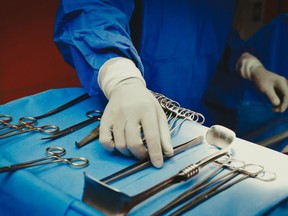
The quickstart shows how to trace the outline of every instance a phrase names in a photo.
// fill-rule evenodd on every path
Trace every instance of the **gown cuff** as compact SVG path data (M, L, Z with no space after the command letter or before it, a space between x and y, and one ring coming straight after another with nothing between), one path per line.
M109 99L111 93L114 88L115 87L120 83L125 80L132 78L136 78L143 82L143 85L147 86L146 85L145 81L140 71L136 66L133 61L127 58L120 57L116 57L106 61L101 67L98 74L98 83L101 89L107 98Z
M254 56L248 53L243 53L237 62L236 66L236 70L240 73L242 77L246 79L251 80L251 76L255 68L259 67L263 67L263 64Z

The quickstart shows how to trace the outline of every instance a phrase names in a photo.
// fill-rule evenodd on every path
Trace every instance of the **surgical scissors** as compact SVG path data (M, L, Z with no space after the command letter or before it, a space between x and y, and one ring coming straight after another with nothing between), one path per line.
M227 154L216 160L215 160L213 164L215 164L215 161L221 160L221 164L213 171L203 179L196 184L191 188L188 190L184 192L157 211L153 214L152 215L152 216L161 215L164 213L165 213L173 208L174 208L186 201L190 198L196 193L200 191L208 185L205 183L215 176L221 171L223 170L226 164L231 163L232 159L231 158L231 154ZM239 163L241 164L236 166L238 167L243 167L244 165L244 163Z
M272 175L268 178L258 176L266 172L265 171L263 166L255 164L247 164L243 161L231 158L226 159L220 158L214 162L220 165L217 168L205 178L197 184L177 197L169 203L163 207L153 214L153 216L160 215L183 203L195 195L206 189L208 190L199 195L177 210L171 215L179 215L188 210L194 207L202 202L232 186L250 177L258 179L264 181L272 181L276 179L276 175ZM215 177L223 168L227 168L231 171L221 175L222 176ZM235 178L242 173L242 177L239 178L230 183L228 182ZM222 159L222 161L219 160Z
M46 150L47 157L42 158L25 162L17 164L7 166L3 167L0 168L0 173L3 172L13 171L24 168L41 165L52 163L64 162L69 164L70 166L79 167L84 167L88 165L89 165L89 160L86 158L82 157L66 158L62 158L62 156L66 154L66 150L64 148L60 147L48 147Z
M205 192L196 197L180 208L171 214L172 215L180 215L196 206L215 195L223 191L244 180L250 178L254 178L258 176L260 174L264 172L264 167L260 165L254 164L246 164L242 167L234 169L229 173L225 174L221 177L220 177L214 181L216 181L220 180L216 185L209 189ZM242 174L242 176L235 180L231 182L228 181L230 181L239 175L240 174Z
M60 106L41 115L39 115L35 117L23 117L23 118L32 120L35 124L38 119L41 119L52 115L62 111L88 98L89 98L89 94L87 92ZM23 124L22 126L21 124L15 125L9 123L12 121L12 117L9 115L4 114L0 114L0 130L9 128L13 128L13 131L12 129L8 131L1 135L7 134L19 129L24 128L28 125L27 124ZM43 130L49 133L57 132L60 129L56 126L44 126L37 129L43 132ZM56 127L58 128L56 132ZM40 128L41 128L43 129L41 130ZM32 123L31 121L30 124Z
M91 110L86 113L86 116L89 118L86 120L81 122L67 128L57 132L52 136L41 138L42 139L55 139L71 133L76 131L96 121L100 121L102 114L102 112L98 110Z
M55 125L46 125L38 127L33 126L37 121L37 119L33 117L23 117L18 120L19 124L15 124L15 125L8 123L7 120L2 120L1 123L6 125L6 128L11 128L10 130L3 132L0 135L0 139L6 138L12 136L28 132L34 131L38 131L42 132L46 134L53 134L59 131L59 127ZM3 116L7 116L7 119L9 115L1 115ZM11 119L12 121L12 116Z

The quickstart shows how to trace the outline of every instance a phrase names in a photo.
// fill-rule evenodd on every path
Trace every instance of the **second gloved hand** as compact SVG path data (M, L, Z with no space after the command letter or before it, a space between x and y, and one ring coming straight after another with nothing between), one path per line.
M256 67L251 74L251 78L252 80L255 84L258 89L267 96L273 105L273 110L276 112L283 112L287 109L288 105L288 83L285 77L279 75L274 73L267 70L263 67Z
M271 102L274 108L272 109L276 112L284 112L288 107L288 82L286 78L270 71L266 69L258 59L254 56L248 53L243 53L239 60L236 67L239 72L243 78L247 79L252 81L259 90L261 92L267 96Z

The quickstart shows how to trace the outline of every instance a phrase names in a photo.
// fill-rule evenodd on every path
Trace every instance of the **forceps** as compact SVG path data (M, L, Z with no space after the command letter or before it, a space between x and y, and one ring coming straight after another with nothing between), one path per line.
M62 111L88 98L90 98L89 97L88 93L86 93L82 95L60 106L56 108L41 115L34 117L30 117L28 118L33 118L37 120L40 119L47 117ZM0 114L0 130L5 128L9 127L9 123L12 121L12 117L8 115L4 114Z
M152 216L161 215L183 203L196 194L205 188L216 183L217 181L215 180L209 183L207 183L208 181L214 177L225 168L228 164L235 169L236 168L240 168L244 167L245 163L242 161L231 159L231 155L230 154L222 157L215 161L214 160L214 164L218 164L217 161L221 161L220 165L213 171L203 179L196 184L191 188L188 190L184 192L157 211L153 214L152 215Z
M88 118L88 120L83 121L67 128L60 131L58 131L52 136L41 138L42 140L47 139L55 139L71 133L80 129L94 122L99 121L100 121L102 114L102 112L98 110L91 110L86 113L86 115Z
M190 198L198 193L205 188L208 188L206 192L204 192L193 199L187 203L171 214L172 215L180 215L215 195L248 178L253 178L262 179L257 177L265 172L263 166L255 164L244 164L246 162L232 159L227 162L221 164L220 167L204 179L201 182L179 196L163 208L159 210L152 215L159 215L181 204L186 201ZM231 169L231 171L220 176L209 182L206 182L218 173L223 167ZM243 175L231 182L230 181L240 175ZM270 181L274 180L276 178L271 178ZM268 180L263 178L265 182Z
M3 132L0 135L0 139L9 137L28 132L35 131L39 131L46 134L53 134L59 131L59 127L55 125L46 125L38 127L33 126L37 121L37 119L33 117L23 117L19 119L19 124L15 124L15 125L5 122L6 128L11 128L10 130Z
M12 117L9 115L4 114L0 114L0 130L4 129L9 127L11 120L12 122Z
M3 172L13 171L24 168L41 165L52 163L64 162L69 164L70 166L79 167L84 167L88 165L89 164L89 160L88 159L83 157L67 158L62 158L62 156L66 154L66 150L64 148L60 147L48 147L46 150L47 157L42 158L25 162L17 164L7 166L3 167L0 168L0 173Z

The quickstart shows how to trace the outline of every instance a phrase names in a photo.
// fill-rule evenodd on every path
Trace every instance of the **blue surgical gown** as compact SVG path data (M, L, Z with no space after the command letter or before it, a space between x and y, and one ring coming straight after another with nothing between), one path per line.
M57 13L55 26L54 39L65 60L75 68L84 87L92 95L102 94L96 81L99 69L104 62L110 58L119 56L126 57L133 60L142 73L150 90L163 94L170 98L179 102L181 106L204 114L202 96L222 54L230 32L236 4L235 0L152 0L135 1L129 0L106 1L94 0L84 0L78 1L62 0Z
M243 52L248 52L256 56L262 62L266 69L285 77L288 78L288 63L287 59L288 53L288 14L280 14L247 39L245 41L240 38L237 32L231 33L224 54L210 83L209 84L203 97L205 102L210 105L209 110L210 116L213 120L234 130L237 135L244 138L257 143L283 132L287 130L288 120L288 111L281 113L272 112L272 105L267 96L259 92L252 82L243 79L238 75L235 69L235 65L238 59ZM285 139L271 146L271 147L279 151L288 143L288 139Z

